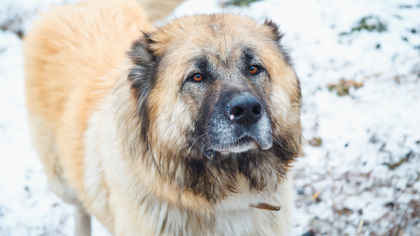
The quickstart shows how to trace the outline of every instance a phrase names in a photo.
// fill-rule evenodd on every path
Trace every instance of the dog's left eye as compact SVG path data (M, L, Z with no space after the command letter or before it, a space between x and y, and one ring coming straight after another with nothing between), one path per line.
M256 65L253 65L248 68L248 72L253 75L258 75L260 73L261 69L260 67Z
M191 77L194 82L201 82L204 78L204 76L200 73L196 73L198 74L195 74Z

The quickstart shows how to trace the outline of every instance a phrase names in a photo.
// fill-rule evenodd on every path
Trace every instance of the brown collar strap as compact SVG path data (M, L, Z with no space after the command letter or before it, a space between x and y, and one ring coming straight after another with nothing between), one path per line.
M280 211L281 207L279 206L275 206L265 203L259 203L256 205L252 205L250 206L255 208L267 210L274 211Z

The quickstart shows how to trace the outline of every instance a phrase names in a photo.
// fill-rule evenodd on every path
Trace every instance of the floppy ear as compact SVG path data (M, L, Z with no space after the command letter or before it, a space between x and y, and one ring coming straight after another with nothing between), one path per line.
M138 41L134 42L128 54L129 57L135 66L131 70L128 76L128 80L131 82L131 86L134 95L137 100L137 111L140 116L141 120L141 134L143 139L147 141L147 133L149 124L148 113L149 110L148 105L148 97L153 87L155 81L156 71L158 60L153 55L153 53L150 49L150 44L152 43L148 34L144 34L144 37L140 38Z
M272 33L272 39L277 42L278 45L281 53L283 56L283 58L287 64L292 65L292 61L287 50L281 45L281 41L284 35L279 29L278 25L275 23L270 19L266 18L263 24L264 26L269 27Z
M144 33L144 37L141 38L133 43L131 47L131 51L128 52L128 54L133 63L137 65L148 64L154 60L152 51L150 50L149 46L151 42L149 34Z
M142 91L138 91L138 89L142 90L144 87L149 88L152 84L154 80L156 64L156 59L153 55L153 53L150 49L151 40L149 34L143 34L145 36L136 41L132 44L131 49L128 53L129 57L135 66L129 74L128 78L132 83L132 87L140 93L136 95L142 96L143 92Z

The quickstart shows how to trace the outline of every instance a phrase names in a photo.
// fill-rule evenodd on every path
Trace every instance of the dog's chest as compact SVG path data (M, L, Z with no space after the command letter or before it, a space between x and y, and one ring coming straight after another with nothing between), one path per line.
M277 219L271 213L261 210L255 209L250 209L223 211L218 211L214 213L206 214L201 214L182 209L175 207L170 207L166 204L157 204L153 207L149 206L150 212L146 213L149 219L153 219L150 223L149 227L153 227L155 232L161 232L161 235L278 235L272 227L273 223L272 220Z

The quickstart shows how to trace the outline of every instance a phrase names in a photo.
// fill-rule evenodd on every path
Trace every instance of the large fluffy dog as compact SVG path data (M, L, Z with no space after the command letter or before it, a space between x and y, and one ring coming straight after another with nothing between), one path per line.
M287 56L279 45L281 36L275 24L269 21L260 24L252 19L234 14L198 15L177 19L156 30L150 23L146 14L135 0L85 1L75 6L57 7L44 16L25 39L26 94L29 119L34 145L43 164L52 190L65 201L76 206L76 235L90 235L90 215L94 215L113 235L288 235L291 221L292 195L290 165L299 154L301 146L300 107L300 91L299 82ZM272 208L264 203L282 207L281 211L270 211L256 208Z

